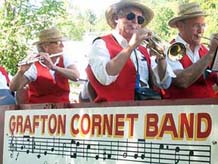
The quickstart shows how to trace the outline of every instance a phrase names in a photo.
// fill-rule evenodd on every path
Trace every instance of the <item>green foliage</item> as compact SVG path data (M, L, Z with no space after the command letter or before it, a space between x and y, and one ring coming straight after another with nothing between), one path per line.
M201 5L203 9L204 7L204 9L208 15L206 18L207 20L208 27L205 33L206 36L210 36L213 33L218 33L218 16L217 18L218 12L218 1L216 0L205 1L201 0Z
M60 20L59 24L58 25L59 29L62 29L62 31L67 37L67 38L75 40L81 40L83 36L83 35L85 32L85 28L83 24L83 20L76 18L74 18L70 16L66 16L64 20L64 18ZM78 21L75 21L76 20Z
M171 29L168 25L168 20L172 17L174 13L173 13L172 9L168 8L164 6L161 7L155 10L157 14L156 14L154 19L151 23L151 25L149 25L153 31L157 33L159 36L165 40L167 40L174 34L174 30Z
M155 14L155 16L151 23L148 27L163 38L164 39L170 41L177 32L177 30L169 27L167 23L171 18L177 14L177 8L178 4L192 2L196 2L196 0L173 0L175 1L167 0L160 0L162 1L157 0L153 0L149 1L145 1L145 4L150 7L151 7ZM217 18L218 10L218 1L216 0L201 0L197 1L206 12L209 15L206 17L207 27L208 27L205 32L205 36L209 36L213 33L217 33L218 31L217 29L218 25L218 16Z
M90 10L82 10L76 6L75 7L73 2L69 0L40 0L42 5L37 5L30 3L34 0L5 0L0 10L0 64L5 66L9 72L13 75L17 70L16 64L27 55L27 51L31 48L31 43L36 40L36 36L40 30L53 26L56 26L63 31L68 38L75 40L82 40L85 33L104 33L112 29L107 25L104 14L97 17L94 11ZM155 16L151 23L147 26L149 28L162 38L169 41L178 32L174 29L168 27L168 22L176 13L176 5L179 3L191 2L193 0L141 0L155 12ZM217 32L218 23L218 0L198 0L202 7L210 15L207 17L208 27L205 35L209 37L211 33Z
M46 0L42 1L42 6L38 7L30 4L28 0L6 0L0 10L0 27L1 31L0 36L0 64L5 66L10 73L14 74L17 70L16 64L27 55L27 51L31 46L30 41L35 38L37 33L41 30L50 26L54 25L54 23L57 18L62 16L64 12L63 3L56 0Z

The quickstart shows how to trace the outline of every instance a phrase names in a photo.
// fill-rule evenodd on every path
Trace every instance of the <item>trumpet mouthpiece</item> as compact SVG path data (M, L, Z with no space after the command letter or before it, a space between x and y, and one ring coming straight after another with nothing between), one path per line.
M201 34L196 35L200 38L202 38L204 36Z

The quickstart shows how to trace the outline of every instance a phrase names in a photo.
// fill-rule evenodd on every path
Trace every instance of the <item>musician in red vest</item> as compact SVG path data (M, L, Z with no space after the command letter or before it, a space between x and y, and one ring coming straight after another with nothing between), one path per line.
M28 102L25 103L59 103L70 102L69 97L70 90L69 83L68 79L75 81L79 78L79 72L76 67L75 62L72 56L63 52L64 45L63 42L65 38L55 27L48 29L44 30L39 33L39 40L33 44L36 45L39 53L37 57L39 60L31 64L24 64L20 66L18 71L12 80L10 84L11 90L15 91L19 90L28 85ZM49 56L53 55L53 57Z
M205 98L218 97L218 76L217 72L211 72L209 68L210 68L215 54L217 50L218 44L218 34L213 34L210 42L209 51L205 45L201 44L201 40L203 36L206 27L205 18L208 15L201 9L199 4L195 2L191 3L181 4L178 9L178 16L172 18L169 22L170 27L178 29L178 35L173 39L172 43L176 42L180 42L184 44L186 49L186 53L181 60L175 61L169 60L168 64L169 63L173 69L176 75L176 78L173 78L172 84L170 88L166 91L165 98L169 98L173 99L180 98Z
M151 60L147 47L141 45L144 40L151 38L152 32L144 27L152 20L154 15L153 11L146 6L136 1L121 0L120 2L111 5L106 11L106 21L113 30L110 34L105 35L95 39L92 46L89 56L89 64L86 70L88 79L96 94L93 102L110 101L120 101L135 100L135 92L136 87L153 88L152 83L159 87L167 88L171 82L171 75L164 57L158 54L157 53L156 60ZM156 79L153 82L152 79Z
M0 105L11 105L15 104L15 99L13 95L12 94L12 93L9 88L9 83L10 81L9 76L7 72L4 67L0 66Z

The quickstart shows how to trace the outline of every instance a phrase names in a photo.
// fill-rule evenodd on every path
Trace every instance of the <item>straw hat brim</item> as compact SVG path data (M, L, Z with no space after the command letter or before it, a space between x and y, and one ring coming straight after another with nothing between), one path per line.
M109 7L106 11L105 14L106 19L109 26L114 29L116 27L116 23L115 21L117 12L121 9L128 7L133 7L137 8L141 10L143 15L145 19L144 24L143 22L142 27L146 26L149 22L153 19L154 15L153 11L149 8L144 5L137 2L131 1L121 1L119 2L114 4L110 6Z
M209 16L207 14L203 13L195 13L197 14L192 14L180 16L172 18L168 23L169 26L173 28L176 28L176 22L183 20L197 17L202 16Z
M50 38L46 40L42 41L43 40L34 42L33 41L32 45L38 45L43 43L50 42L62 41L66 41L69 39L65 37L60 37L58 38Z

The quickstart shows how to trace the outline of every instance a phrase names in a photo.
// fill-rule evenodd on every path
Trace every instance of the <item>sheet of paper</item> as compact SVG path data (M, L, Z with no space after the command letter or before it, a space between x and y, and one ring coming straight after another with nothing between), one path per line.
M218 72L218 50L216 50L216 52L214 53L216 53L213 60L211 67L211 70L214 71Z

